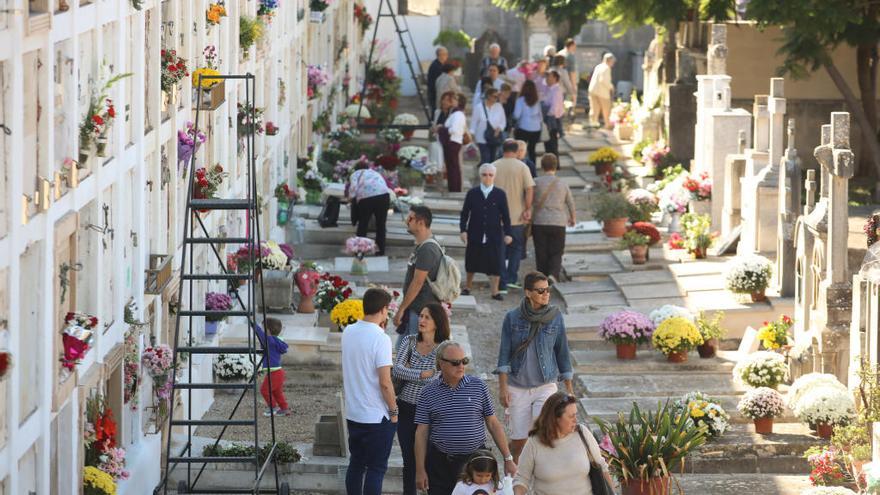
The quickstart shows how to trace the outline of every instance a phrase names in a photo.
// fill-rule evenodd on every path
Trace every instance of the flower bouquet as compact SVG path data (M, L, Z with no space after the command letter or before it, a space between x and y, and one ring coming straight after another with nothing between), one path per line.
M290 209L290 204L297 198L297 194L295 190L290 188L286 181L284 181L277 185L274 191L274 196L278 202L277 211L277 219L278 225L285 226L289 219Z
M686 212L691 198L690 192L685 189L683 185L686 175L679 175L659 191L658 196L659 200L658 205L661 210L670 215L682 214Z
M740 400L737 406L738 411L744 416L753 420L756 433L761 434L771 434L773 426L773 418L781 415L785 408L782 397L776 390L766 387L758 387L747 391Z
M255 107L247 103L238 103L237 124L238 122L238 133L240 137L264 133L264 128L262 118L264 112L263 108Z
M402 132L395 128L382 129L384 130L379 131L377 135L379 139L383 141L389 145L396 145L400 143L404 140L404 136Z
M321 277L321 270L319 266L313 262L305 262L300 265L294 276L295 283L301 295L300 301L297 312L302 313L315 313L315 308L313 298L316 294Z
M62 365L68 372L72 372L76 366L84 357L90 348L90 344L92 340L98 321L97 317L83 313L75 312L68 312L65 317L65 327L62 331L62 336L63 354L61 360Z
M336 305L342 302L351 296L352 292L348 282L338 276L326 273L321 276L317 289L315 297L315 303L318 308L324 312L329 314Z
M220 3L209 3L206 13L206 21L209 26L215 25L219 25L222 17L226 17L227 13L224 5Z
M213 292L207 292L205 299L205 309L209 311L227 311L231 309L233 305L232 299L228 294ZM206 336L214 335L217 331L218 323L226 319L226 316L206 316L205 332Z
M596 175L602 176L613 171L613 166L620 158L620 154L610 147L603 147L589 155L588 160L589 164L595 167Z
M275 14L275 10L279 7L279 0L259 0L259 6L257 11L257 15L267 23L271 23L272 18Z
M726 287L733 292L750 294L753 302L766 301L765 291L769 284L772 273L772 265L768 259L759 255L748 255L744 256L738 256L729 261L726 272Z
M186 64L186 60L176 55L176 50L170 50L162 49L160 53L161 61L161 90L167 93L171 92L183 78L189 75Z
M265 126L265 132L267 136L274 136L278 134L280 130L280 129L277 125L270 121L268 121Z
M763 347L768 350L776 350L789 345L788 331L793 325L793 321L788 315L782 315L778 321L769 322L765 321L762 327L758 330L757 337L760 340Z
M167 415L172 393L172 384L174 372L173 355L172 349L168 346L164 344L145 348L141 356L141 363L153 382L153 391L156 401L156 416L155 421L157 426L161 425Z
M714 236L711 231L711 217L708 215L700 215L692 213L685 213L681 218L681 224L684 234L685 239L684 244L689 253L693 254L696 259L702 259L706 257L708 249L714 241Z
M116 495L117 491L116 483L111 475L94 466L89 465L83 468L83 495Z
M751 387L762 387L775 388L785 380L788 368L784 357L778 353L765 351L757 351L742 358L736 365L733 370L733 375L736 380Z
M676 232L671 233L667 242L668 249L674 250L685 249L685 238L681 236L682 235Z
M120 80L133 75L129 73L119 74L106 79L102 74L100 81L105 81L96 93L92 93L87 110L83 119L79 126L79 154L77 168L83 168L88 158L88 151L93 141L96 146L96 155L100 157L105 156L105 150L107 142L107 133L116 115L112 100L108 98L108 92L113 85Z
M226 382L241 382L249 380L253 374L255 366L249 354L219 354L213 365L213 370L217 379Z
M703 344L699 345L697 349L701 358L711 358L716 356L718 345L718 340L725 335L726 331L720 324L724 317L724 312L717 311L711 319L705 316L703 312L699 313L695 322L700 333L703 338Z
M695 426L705 426L710 437L717 437L721 435L726 431L730 424L730 416L723 408L718 400L714 399L699 391L695 391L685 395L675 403L675 408L682 413L686 413Z
M347 326L363 318L364 316L363 301L359 299L348 299L338 304L331 310L330 315L331 320L338 328L340 332Z
M829 385L812 386L808 394L803 394L791 407L793 412L798 419L811 425L815 425L818 435L823 438L831 438L834 426L846 424L855 417L855 406L852 396L845 386Z
M629 310L624 310L606 317L600 326L599 331L600 337L615 344L617 359L636 359L636 346L650 341L655 326L650 319L641 313Z
M712 180L709 176L708 172L702 172L697 176L689 175L684 179L683 186L692 195L692 201L708 201L711 199L712 191Z
M354 256L351 268L351 274L362 275L367 274L367 265L364 255L376 253L377 249L377 245L372 239L354 236L347 239L345 245L345 253Z
M668 361L676 363L680 363L687 360L687 354L689 350L703 343L703 339L694 323L686 318L680 317L672 317L664 320L657 327L653 335L652 340L653 346L667 356Z
M633 128L633 116L630 103L624 102L619 99L612 108L610 112L609 122L613 125L615 137L619 141L627 141L632 138Z
M633 207L630 217L630 221L642 223L645 222L650 222L651 218L653 212L657 211L658 207L658 201L656 195L645 189L631 189L627 195L627 200Z
M664 320L674 317L682 317L695 324L696 320L695 315L689 310L683 307L669 304L666 304L652 311L648 316L653 323L655 327L659 326Z
M361 36L364 36L367 31L372 24L373 20L372 16L368 13L366 8L363 4L359 3L355 3L354 8L354 16L359 25L360 29Z
M193 199L211 199L215 198L219 188L223 181L229 174L224 172L223 168L219 163L209 168L204 167L196 169L194 177L195 182L193 190ZM201 209L200 212L204 212L209 211L206 209Z
M190 160L201 144L206 143L206 135L202 132L196 130L193 122L187 121L185 125L186 129L178 131L178 142L177 146L178 158L178 166L182 163L185 165Z
M320 66L316 65L308 65L307 70L307 93L309 99L314 99L320 97L322 87L326 86L330 81L330 76L327 71Z
M664 172L666 167L668 167L674 159L671 153L670 147L666 144L665 140L661 139L642 148L640 157L633 157L640 160L644 165L650 169L652 175Z
M367 119L371 118L370 112L367 106L353 103L354 104L350 104L345 108L343 113L350 119Z
M101 395L86 399L86 407L84 431L84 463L88 466L92 466L109 475L113 481L123 480L129 478L129 472L125 470L125 450L117 446L117 425L113 417L113 412Z

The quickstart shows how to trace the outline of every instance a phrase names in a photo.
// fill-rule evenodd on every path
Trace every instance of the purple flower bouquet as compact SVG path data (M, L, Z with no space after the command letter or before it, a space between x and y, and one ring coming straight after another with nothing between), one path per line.
M200 131L196 132L193 122L188 121L186 124L186 131L182 130L178 131L178 163L185 163L191 160L193 155L200 145L206 141L206 135Z
M209 311L226 311L232 308L233 301L229 295L223 293L207 292L205 300L205 309ZM221 317L209 317L205 317L207 321L220 321L226 318Z
M639 344L650 342L655 327L651 320L644 314L630 310L623 310L607 317L600 326L599 333L600 337L616 344Z

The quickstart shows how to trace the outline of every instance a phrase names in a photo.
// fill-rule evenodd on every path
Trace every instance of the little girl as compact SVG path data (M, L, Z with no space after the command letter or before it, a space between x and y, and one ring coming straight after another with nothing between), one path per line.
M470 456L460 476L460 480L456 485L451 495L473 495L478 492L490 495L495 495L500 486L498 466L497 460L492 456L490 452L481 450L476 452Z

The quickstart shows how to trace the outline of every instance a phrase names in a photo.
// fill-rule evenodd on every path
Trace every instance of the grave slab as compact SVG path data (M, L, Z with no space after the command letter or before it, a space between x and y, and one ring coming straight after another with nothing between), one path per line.
M674 277L667 270L652 270L641 272L630 272L616 273L609 275L617 286L622 287L630 285L659 284L675 283Z
M275 313L270 313L267 315L281 320L283 326L298 327L305 327L317 325L319 315L318 311L313 313L297 313L293 314L281 313L277 314Z
M691 262L674 263L669 265L670 271L676 276L691 276L696 275L719 274L724 273L725 261L689 261Z
M677 278L678 285L683 291L687 293L707 291L715 291L724 290L725 286L725 281L723 277L716 274L706 275L684 276Z
M686 300L682 297L657 297L659 298L643 299L635 299L630 301L629 305L635 310L647 314L657 308L666 304L670 304L679 306L686 307Z
M575 176L567 176L563 177L559 177L561 181L569 186L569 188L573 191L577 189L581 189L587 184L584 180L579 177Z
M598 275L619 272L623 269L611 254L576 253L574 254L564 254L562 263L569 276Z
M605 318L610 315L624 309L629 309L625 306L611 306L609 307L602 307L595 310L579 313L571 313L564 315L564 322L568 333L591 331L596 330Z
M722 374L730 373L740 356L739 352L719 350L716 358L701 359L695 351L691 352L687 361L683 363L669 363L665 356L658 351L640 347L636 360L618 360L614 349L578 350L571 351L573 362L580 372L592 374L631 375L643 376L654 373L676 373L681 372L683 376L690 376L683 373L697 372Z
M748 304L742 303L735 295L728 291L723 290L710 290L689 292L687 298L689 307L695 310L716 310L731 311L738 310L749 311L753 310L757 312L762 308L770 309L768 303Z
M471 295L461 295L453 302L452 307L453 310L464 310L471 311L476 310L477 306L476 300L475 296Z
M735 383L731 375L727 373L707 374L694 374L683 380L681 374L675 373L669 374L654 374L646 375L635 382L631 376L600 375L586 374L577 377L586 390L588 397L612 397L645 395L658 396L680 396L692 391L697 390L712 395L735 395L745 392L745 386Z
M570 295L578 294L613 291L617 288L611 280L607 278L600 279L602 280L583 282L578 281L568 282L562 282L558 283L553 286L554 290L563 298Z
M367 256L365 259L367 263L367 268L369 272L389 272L389 258L386 256ZM354 257L335 257L334 262L334 270L338 272L350 271Z
M678 284L674 282L668 283L658 283L631 285L625 285L620 288L624 296L631 302L640 299L655 299L660 295L667 295L671 297L679 296L680 292Z
M579 234L592 233L596 233L601 232L602 228L600 222L593 220L588 221L582 221L577 223L572 227L566 227L566 244L568 244L568 236Z
M575 294L571 294L563 298L569 311L585 308L593 308L597 309L601 307L614 306L622 306L626 305L626 299L617 291L610 292L586 293Z

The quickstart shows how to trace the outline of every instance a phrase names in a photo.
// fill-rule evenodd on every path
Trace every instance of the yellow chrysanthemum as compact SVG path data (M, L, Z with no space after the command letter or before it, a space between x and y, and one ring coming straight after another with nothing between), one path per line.
M193 86L198 86L199 80L199 75L206 76L215 76L221 74L216 70L208 68L199 68L194 70L192 74L192 82ZM201 84L202 88L210 88L214 86L219 83L220 79L202 79Z
M705 416L705 412L699 408L691 408L690 415L695 418L699 418Z
M652 338L652 342L655 348L666 354L677 352L686 351L694 347L703 343L703 338L694 324L690 321L681 317L673 317L663 321L655 331Z
M348 299L336 305L331 311L330 318L338 326L343 327L355 322L364 318L363 300L358 299Z
M89 488L102 491L106 495L116 495L116 484L111 475L93 466L86 466L83 471L83 480L84 488Z

